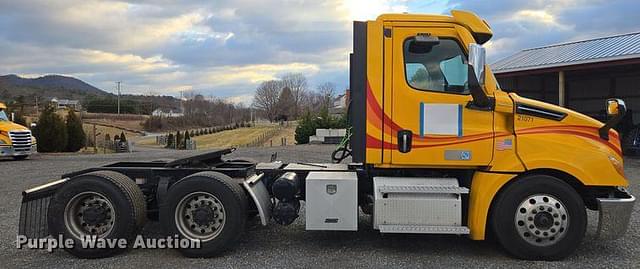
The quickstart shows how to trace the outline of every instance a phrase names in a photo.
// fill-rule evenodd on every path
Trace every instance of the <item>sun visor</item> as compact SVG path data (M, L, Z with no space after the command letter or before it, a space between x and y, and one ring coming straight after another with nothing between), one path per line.
M478 44L483 44L490 40L493 34L487 22L482 19L472 12L456 10L452 10L451 13L454 19L458 22L463 25L470 30L474 38Z

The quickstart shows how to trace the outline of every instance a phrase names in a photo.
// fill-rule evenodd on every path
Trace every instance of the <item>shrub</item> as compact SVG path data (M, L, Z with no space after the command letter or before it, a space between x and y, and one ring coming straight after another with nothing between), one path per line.
M34 133L35 136L38 142L38 151L43 152L60 152L65 151L67 147L68 137L66 129L66 125L63 119L55 113L53 106L49 106L43 110L39 117L38 124Z
M86 144L86 135L83 129L82 122L80 118L76 114L73 110L69 110L67 118L66 126L67 134L67 145L66 150L70 152L76 152L83 148Z
M296 128L295 133L296 144L307 144L309 141L309 136L315 135L315 129L333 129L348 128L348 123L346 115L344 115L341 117L333 117L329 114L327 109L322 109L319 114L315 115L307 111Z
M174 148L175 146L175 139L173 134L172 133L168 133L170 134L167 137L167 143L166 148Z
M182 145L183 139L183 137L180 131L177 131L176 136L175 138L177 142L177 147L175 148L179 149L182 148L183 144Z
M127 142L127 139L124 132L122 131L120 135L120 141L123 142Z
M190 140L190 136L187 132L187 135L185 135L183 145L184 146L183 149L187 149L187 144L188 144Z

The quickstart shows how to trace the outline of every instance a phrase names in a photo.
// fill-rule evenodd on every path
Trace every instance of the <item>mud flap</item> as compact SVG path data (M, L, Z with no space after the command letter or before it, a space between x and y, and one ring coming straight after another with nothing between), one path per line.
M47 213L50 202L55 191L63 185L68 179L62 179L29 189L24 191L20 210L19 229L18 234L34 239L45 238L49 235L47 220Z

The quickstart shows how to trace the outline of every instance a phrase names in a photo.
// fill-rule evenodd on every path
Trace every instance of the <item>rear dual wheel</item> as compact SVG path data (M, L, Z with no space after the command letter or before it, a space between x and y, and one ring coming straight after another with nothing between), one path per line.
M74 243L72 248L63 248L68 252L78 257L85 258L99 258L108 257L123 252L134 243L133 239L143 227L146 219L146 203L142 192L131 178L119 173L110 171L99 171L78 176L66 183L56 192L51 201L47 212L49 232L56 238L61 235L64 239L72 239ZM95 239L127 242L126 244L110 245L102 247L87 247L83 244Z
M498 240L507 252L521 259L540 260L557 260L567 257L576 249L584 237L587 222L585 207L582 199L571 186L557 178L544 175L531 175L520 179L505 188L496 201L492 209L492 225L493 231Z
M180 248L181 253L188 257L210 257L215 256L232 247L238 240L245 228L248 204L243 188L233 179L223 174L215 172L201 172L187 177L179 181L169 189L168 198L162 209L161 221L169 236L176 235L180 238L199 242L200 248Z

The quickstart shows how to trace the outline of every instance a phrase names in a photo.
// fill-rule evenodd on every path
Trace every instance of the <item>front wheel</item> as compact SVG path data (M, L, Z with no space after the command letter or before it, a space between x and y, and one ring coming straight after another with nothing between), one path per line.
M543 175L531 175L520 179L504 189L492 208L492 225L493 231L498 240L507 252L519 258L533 260L558 260L566 257L574 251L583 239L586 229L587 221L585 207L583 201L576 191L568 184L554 177Z

